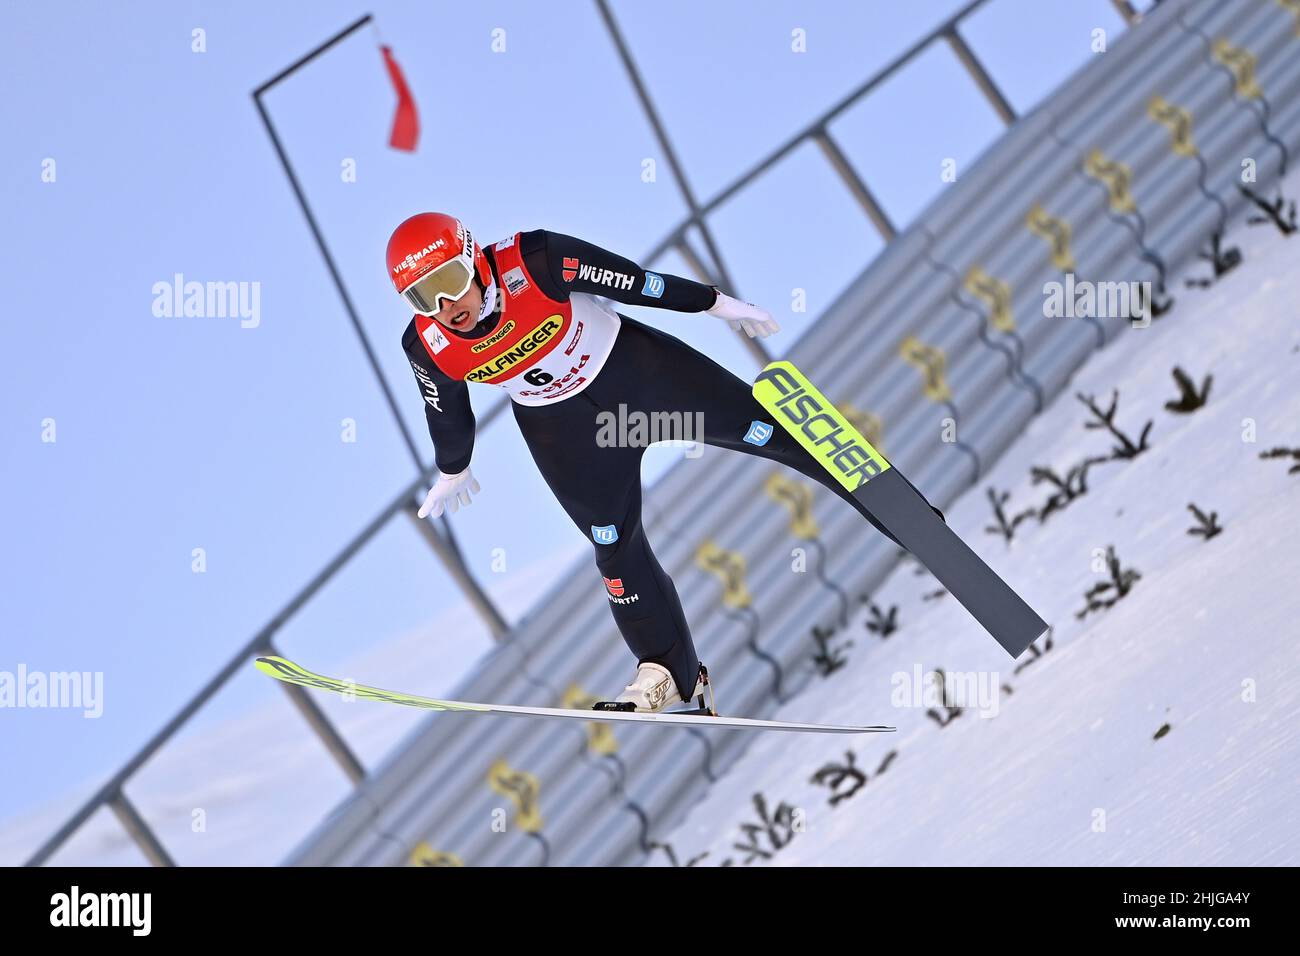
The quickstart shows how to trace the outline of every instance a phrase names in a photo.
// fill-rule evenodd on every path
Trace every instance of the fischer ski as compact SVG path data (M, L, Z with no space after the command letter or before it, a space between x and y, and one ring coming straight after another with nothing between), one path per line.
M853 734L896 731L893 726L854 726L814 724L718 716L696 711L650 713L588 710L475 703L425 697L367 686L314 673L282 657L265 656L256 658L255 665L260 672L284 682L333 692L347 697L378 701L437 711L489 713L528 717L557 718L586 721L638 722L715 728L817 733Z
M1013 658L1018 657L1030 644L1048 630L1048 626L932 509L920 494L789 361L776 361L767 365L753 384L752 394L799 443L939 580Z

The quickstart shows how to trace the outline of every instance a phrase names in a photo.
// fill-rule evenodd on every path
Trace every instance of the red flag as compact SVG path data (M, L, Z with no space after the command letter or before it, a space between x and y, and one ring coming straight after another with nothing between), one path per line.
M399 65L393 56L390 47L384 44L381 48L387 70L397 95L398 101L390 138L390 147L406 151L414 151L419 135L419 122L415 102Z

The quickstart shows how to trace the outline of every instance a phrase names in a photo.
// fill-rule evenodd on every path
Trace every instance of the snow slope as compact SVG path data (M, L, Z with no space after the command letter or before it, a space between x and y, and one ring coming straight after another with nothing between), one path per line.
M1149 865L1300 864L1300 474L1287 474L1292 463L1258 458L1266 448L1300 446L1300 271L1295 268L1300 238L1283 239L1275 226L1241 224L1229 234L1246 261L1208 289L1173 288L1177 306L1147 329L1130 330L1091 360L988 474L947 511L950 524L1054 626L1051 649L1014 664L950 596L933 597L938 583L909 558L870 599L884 609L898 604L898 630L884 638L867 630L865 604L831 643L850 641L847 664L785 705L777 715L791 720L897 724L898 733L860 739L769 734L752 746L651 856L650 863L829 865ZM983 530L994 519L986 488L1009 491L1008 513L1042 505L1050 489L1030 484L1030 466L1049 465L1060 473L1089 456L1107 456L1113 443L1107 432L1083 428L1090 414L1074 393L1095 394L1103 409L1119 388L1118 427L1135 439L1151 420L1150 449L1131 460L1106 462L1090 469L1088 491L1040 525L1034 518L1018 526L1012 544ZM936 668L990 679L998 695L942 724L943 708L895 705L895 685ZM1077 620L1087 589L1110 576L1092 563L1109 545L1140 578L1116 605ZM1214 375L1208 405L1190 414L1173 414L1163 404L1179 395L1170 371L1177 364L1197 382ZM1208 540L1185 533L1195 524L1188 503L1216 512L1224 531ZM818 769L849 762L867 777L811 780ZM726 712L726 674L716 674L719 709ZM1256 442L1244 440L1246 420L1254 420ZM1300 178L1292 176L1284 192L1294 197Z

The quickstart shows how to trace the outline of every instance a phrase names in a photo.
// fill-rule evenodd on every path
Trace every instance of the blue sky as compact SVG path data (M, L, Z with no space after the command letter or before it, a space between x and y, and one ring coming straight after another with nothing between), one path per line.
M415 474L252 104L250 90L367 10L403 65L421 110L422 138L414 155L386 148L394 99L370 29L361 31L271 91L266 100L425 461L432 460L417 390L398 343L408 317L389 287L381 256L391 226L418 210L454 211L486 242L538 226L572 234L638 259L684 214L684 206L592 2L507 0L455 6L392 1L365 8L333 1L287 7L249 2L23 4L9 8L0 47L2 274L7 297L0 340L0 464L5 478L0 670L103 671L105 715L94 721L68 710L0 710L0 759L12 784L0 793L0 820L65 795L86 795L124 761ZM959 2L621 2L613 7L699 198L708 197L958 7ZM770 308L787 330L769 344L779 355L880 248L879 239L814 146L803 147L711 219L741 294ZM942 44L836 123L832 131L900 227L939 192L941 159L970 163L1002 126ZM460 597L413 528L395 522L282 633L281 650L320 668L419 630ZM453 521L470 565L490 592L503 594L557 553L556 573L568 571L583 542L541 482L507 414L480 435L474 466L484 493ZM1017 110L1026 110L1089 58L1092 29L1123 29L1109 0L992 0L963 30ZM260 284L260 322L154 316L152 286L178 273L195 280ZM724 325L706 316L634 311L708 352L746 378L754 368ZM489 640L475 619L420 642L447 691ZM281 692L254 675L238 679L202 717L217 721ZM807 289L809 314L790 313L791 289ZM663 449L646 457L649 479L674 457ZM808 53L790 52L792 29L806 30ZM500 393L476 387L475 406L484 411ZM191 52L193 28L206 30L207 52ZM493 548L506 548L506 573L491 570ZM644 159L658 159L658 181L642 181ZM192 572L192 549L205 549L208 570ZM356 442L341 441L344 419L356 421ZM690 274L679 260L663 259L660 270ZM46 159L55 160L56 182L41 182ZM505 30L506 52L490 48L496 28ZM342 179L344 162L355 161L357 182ZM58 440L41 441L50 418Z

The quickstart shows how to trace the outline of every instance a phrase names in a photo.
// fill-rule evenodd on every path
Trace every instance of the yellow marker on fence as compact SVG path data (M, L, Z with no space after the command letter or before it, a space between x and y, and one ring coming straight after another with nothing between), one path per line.
M463 867L464 863L457 855L443 851L435 851L428 842L422 841L412 851L408 858L407 865L421 867Z
M1257 61L1255 56L1243 48L1234 47L1226 38L1218 38L1213 45L1213 55L1215 60L1228 68L1233 75L1236 95L1249 100L1263 97L1263 92L1256 80L1255 73Z
M1277 0L1278 5L1292 13L1296 17L1295 30L1295 35L1300 38L1300 0Z
M1051 252L1051 261L1056 268L1066 273L1075 272L1075 262L1070 248L1071 230L1069 223L1058 217L1051 216L1041 204L1034 204L1026 218L1026 224L1030 231L1047 242Z
M769 497L787 507L791 513L791 533L798 538L809 540L817 538L821 532L811 512L813 497L811 487L805 483L793 480L780 472L772 472L765 482L765 490Z
M1172 140L1172 149L1178 155L1189 157L1197 155L1198 151L1192 139L1192 116L1186 109L1170 103L1157 94L1150 101L1147 112L1150 118L1164 126L1169 130Z
M516 805L515 825L526 833L536 833L542 829L542 820L538 803L539 789L539 782L533 774L520 770L513 770L503 759L499 759L488 770L488 782L492 790L511 799Z
M695 557L697 566L719 577L723 585L723 602L726 607L736 609L749 607L752 601L745 582L746 563L744 557L738 552L723 549L707 538L698 546Z
M1015 324L1010 305L1011 296L1010 287L1006 282L991 275L978 266L972 266L967 273L964 284L967 291L985 303L989 310L989 322L996 330L1009 333L1015 331Z
M1085 174L1101 182L1107 190L1111 209L1119 213L1130 213L1136 210L1136 204L1131 194L1132 171L1128 166L1120 162L1109 160L1099 149L1093 149L1083 163L1083 170Z
M952 394L945 377L946 357L942 349L924 343L914 336L908 336L900 346L900 353L903 359L921 371L923 378L923 390L926 397L936 402L945 402L951 400Z

